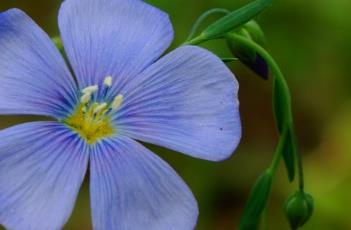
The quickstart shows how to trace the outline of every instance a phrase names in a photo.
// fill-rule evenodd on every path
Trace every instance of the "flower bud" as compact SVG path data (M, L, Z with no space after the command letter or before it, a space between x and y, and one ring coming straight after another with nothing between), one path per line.
M255 20L251 20L242 27L248 32L248 33L253 41L262 46L265 46L266 42L265 36L263 31L259 25Z
M229 38L227 40L227 44L230 50L235 57L239 58L239 60L258 75L264 79L268 79L269 71L268 65L264 59L260 55L256 53L256 51L250 48L237 43ZM265 44L265 39L264 34L257 22L253 20L251 20L239 29L230 33L235 33L240 35L262 46Z
M292 229L296 229L303 226L310 218L313 212L314 207L313 200L312 196L308 194L301 191L297 191L289 196L285 203L285 212L288 219L291 227Z

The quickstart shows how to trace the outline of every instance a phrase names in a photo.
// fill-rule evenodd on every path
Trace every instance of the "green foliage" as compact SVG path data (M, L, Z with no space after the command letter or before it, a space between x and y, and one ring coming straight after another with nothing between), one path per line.
M240 223L239 230L253 230L257 229L261 215L261 214L265 207L270 193L272 181L272 172L269 170L267 170L258 178L250 194L245 207Z
M201 35L203 37L207 39L214 39L219 38L223 36L227 33L243 25L258 15L272 3L272 0L257 0L239 9L234 11L226 16L217 21L206 28Z
M291 183L294 179L295 175L295 165L296 147L294 135L295 135L294 132L290 126L287 131L286 139L284 142L283 151L282 149L282 154L287 171L289 180Z
M284 128L292 122L291 113L291 108L290 110L291 102L290 95L285 81L279 77L275 77L273 84L273 100L274 112L278 129L280 133L281 133Z
M216 14L228 14L231 12L225 9L219 8L213 8L215 9L211 9L203 13L196 21L193 25L190 33L188 36L187 41L191 40L194 36L196 34L197 30L204 21L209 17Z
M281 134L284 128L288 127L287 132L286 139L282 152L288 175L290 181L293 181L295 176L295 161L296 149L295 136L294 131L292 127L291 108L290 96L288 88L285 81L284 82L281 78L275 77L273 87L273 104L274 112L278 129Z

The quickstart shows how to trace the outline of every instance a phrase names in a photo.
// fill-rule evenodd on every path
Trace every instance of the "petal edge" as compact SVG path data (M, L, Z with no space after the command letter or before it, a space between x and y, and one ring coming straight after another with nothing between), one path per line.
M189 155L203 159L217 161L226 159L231 156L238 145L241 138L241 124L239 111L238 90L239 86L235 77L220 59L205 49L193 46L187 46L176 49L159 60L131 81L120 93L124 95L125 101L115 117L114 120L121 133L135 139L169 148Z

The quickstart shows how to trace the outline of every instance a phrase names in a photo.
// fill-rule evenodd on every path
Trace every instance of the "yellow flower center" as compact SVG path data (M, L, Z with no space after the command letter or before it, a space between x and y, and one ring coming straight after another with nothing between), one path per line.
M116 96L113 101L109 103L105 102L100 102L100 103L92 101L93 95L98 89L98 85L87 87L81 91L82 95L80 99L80 103L72 114L66 118L63 122L77 133L89 144L93 144L102 139L108 137L112 136L115 132L114 128L111 124L111 112L116 111L121 105L123 101L123 96L121 95ZM109 76L105 78L104 85L104 92L107 92L107 90L111 85L112 78Z
M84 112L86 106L79 105L75 112L64 121L64 123L71 127L75 131L80 134L81 137L86 140L87 144L92 144L99 140L110 136L114 134L114 130L111 125L110 119L112 118L108 115L101 113L94 114L94 107L96 107L96 103L88 109L88 110Z

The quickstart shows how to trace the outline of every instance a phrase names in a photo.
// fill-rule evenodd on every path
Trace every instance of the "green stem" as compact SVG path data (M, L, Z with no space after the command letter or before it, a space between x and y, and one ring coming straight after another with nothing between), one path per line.
M215 8L210 10L209 10L202 14L197 20L194 24L189 35L186 40L187 41L191 40L194 36L197 31L197 30L205 19L206 19L210 16L214 14L226 14L230 13L230 11L226 9L219 8Z
M280 162L282 155L280 150L282 147L280 143L282 143L282 139L281 137L277 148L274 154L274 156L270 166L268 170L271 172L271 173L273 177L275 173Z
M270 166L268 170L272 173L272 175L273 177L276 171L280 161L282 157L282 149L284 146L287 134L287 129L284 129L283 132L280 137L279 140L277 147L275 151L273 159Z
M267 204L263 211L262 216L262 224L263 222L262 226L262 229L265 230L269 230L268 215L268 211Z
M283 129L282 136L289 128L293 130L293 123L291 105L291 101L290 92L286 81L278 65L272 57L264 48L252 41L242 36L232 33L227 35L227 37L245 46L249 47L257 52L267 63L270 67L276 80L282 84L284 93L286 94L287 102L286 112L287 116L286 123L283 125L287 128L282 127ZM302 191L304 187L302 159L299 153L296 153L298 162L299 187ZM277 151L271 166L271 168L274 172L281 158L279 151ZM281 142L279 142L278 149Z
M289 101L288 102L289 104L288 109L289 109L288 113L289 117L289 121L287 122L292 122L292 116L290 103L291 103L290 95L288 86L286 81L278 65L268 52L262 47L256 43L240 35L234 34L228 34L227 36L239 43L240 43L253 49L265 60L270 67L272 71L275 78L282 83L283 83L284 88L284 92L285 92Z
M296 155L298 167L299 183L299 187L300 191L304 192L304 178L303 163L301 154L297 153ZM294 140L295 144L297 142L294 136Z

